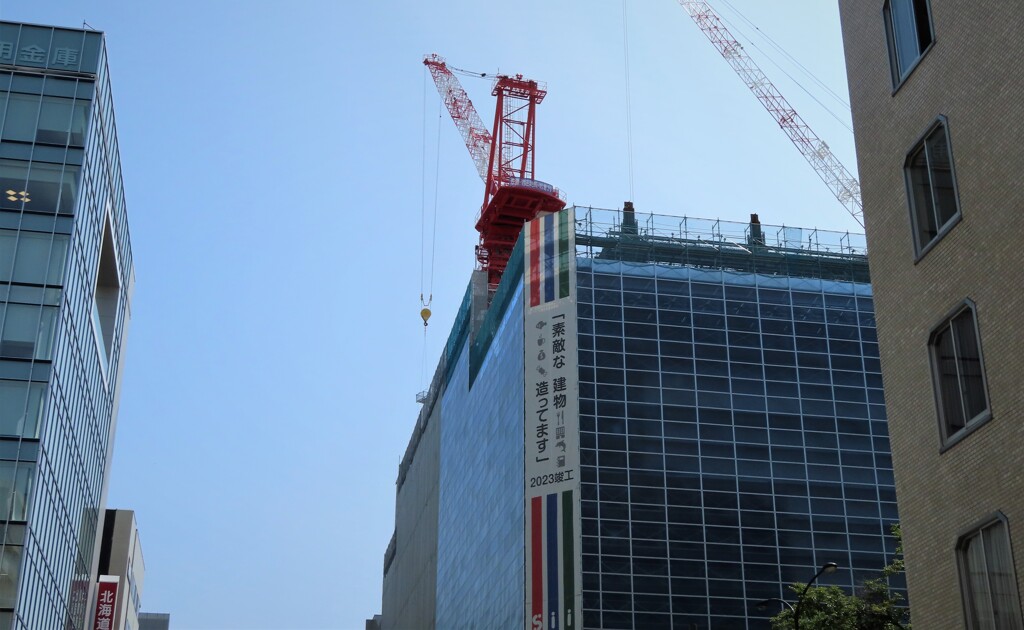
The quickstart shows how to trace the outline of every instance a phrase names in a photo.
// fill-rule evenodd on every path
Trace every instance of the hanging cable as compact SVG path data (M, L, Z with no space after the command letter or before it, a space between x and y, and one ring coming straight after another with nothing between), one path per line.
M436 256L436 233L438 209L439 174L440 168L440 151L442 106L439 101L438 122L438 130L436 143L434 195L431 243L431 255L429 279L429 292L424 299L422 275L422 269L426 267L425 254L421 255L421 290L420 297L422 308L420 312L424 327L424 335L432 313L430 307L432 303L432 294ZM425 209L421 221L421 240L425 241ZM424 150L424 164L425 162L425 148Z
M774 48L803 71L803 73L816 83L839 103L849 110L850 104L840 95L836 92L801 63L797 58L792 55L727 0L721 0L723 4L727 6L760 35Z
M423 301L425 262L425 229L426 197L426 138L427 112L426 108L427 96L427 79L428 71L424 65L423 74L422 124L421 175L421 234L420 238L421 246L420 279L420 296L421 304Z
M440 160L441 123L443 108L441 100L438 105L434 192L431 242L430 244L431 256L427 297L424 299L424 272L426 268L426 147L427 126L426 103L427 98L426 73L425 69L424 79L421 183L421 262L420 299L422 308L420 313L424 326L424 334L421 367L421 381L426 385L427 365L427 331L428 321L431 315L432 294L436 253L436 233L438 209Z
M471 71L455 67L449 64L445 64L447 68L454 73L469 77L480 78L497 78L497 74L478 72Z
M421 383L426 383L427 357L427 333L426 326L429 315L429 310L424 300L423 292L424 288L425 258L426 190L426 150L427 128L427 70L424 66L422 109L422 118L421 125L422 129L421 150L421 237L420 285L421 317L424 322L424 329L423 346L421 354Z
M424 273L426 266L425 242L426 238L426 149L426 78L424 78L422 154L421 185L421 264L420 299L422 308L420 314L423 321L425 335L431 313L432 294L436 253L436 234L438 207L438 201L440 158L441 122L443 107L440 100L438 106L438 116L435 163L434 199L433 208L431 243L430 245L431 255L429 278L429 288L426 299L424 295Z
M436 257L436 233L438 209L438 196L439 180L440 158L441 125L442 115L442 107L439 100L437 146L434 193L433 221L431 247L431 258L429 284L430 301L432 301L432 292L434 276L434 269Z
M631 103L630 70L629 55L627 9L627 0L623 0L622 5L623 40L625 79L626 121L627 143L627 157L629 192L629 200L634 200L634 176L632 134Z

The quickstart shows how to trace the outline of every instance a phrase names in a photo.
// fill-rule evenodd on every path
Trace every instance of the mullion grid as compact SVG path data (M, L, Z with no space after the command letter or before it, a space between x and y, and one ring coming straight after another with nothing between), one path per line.
M846 542L845 551L846 556L849 560L850 567L844 567L840 564L839 570L849 572L851 587L855 584L853 557L850 541L849 530L850 517L846 478L843 461L843 444L839 441L841 437L838 410L835 405L835 396L833 393L833 405L836 424L837 443L840 456L840 490L842 499L843 517L847 531L844 537ZM833 355L831 348L827 346L827 354L829 365L829 381L834 393L836 384L834 380ZM827 299L823 291L822 296L825 319L825 332L826 344L831 338L829 331ZM808 473L808 493L810 501L812 538L815 533L813 499L810 492L810 477ZM819 557L818 544L815 545L816 566L820 567L833 559ZM858 325L857 330L857 340L861 355L863 355L863 347L862 330ZM863 387L865 391L865 400L867 400L867 383L864 377ZM856 313L856 298L851 295ZM803 422L803 413L801 409L801 422ZM876 501L880 499L876 491ZM879 516L881 511L879 505Z
M732 436L734 476L736 480L736 489L734 493L737 504L737 533L738 541L737 546L739 553L740 584L745 587L747 583L746 576L746 566L743 553L742 519L739 501L739 479L738 468L735 468L738 455L735 449L736 442L735 425L735 419L730 412L731 423L730 430ZM733 371L733 362L727 351L733 347L730 341L728 301L723 275L721 282L723 323L727 352L726 371L729 384L729 396L731 412L735 410ZM709 577L709 597L710 595L710 574ZM703 486L704 475L701 476ZM709 616L711 611L709 606ZM744 616L746 622L746 614Z
M659 417L662 457L662 475L665 497L664 506L665 542L666 576L669 622L670 629L674 626L673 605L672 573L670 547L671 543L669 532L667 457L667 445L665 440L664 391L663 372L659 369L657 373L659 409ZM654 314L654 332L659 358L661 354L661 314L658 301L657 273L652 280L654 287L653 294L655 298L653 310Z
M841 494L843 506L843 511L841 515L837 514L836 517L842 518L848 525L851 514L847 508L847 494L844 482L848 481L852 483L865 483L866 479L853 479L847 480L843 471L843 464L840 460L837 465L839 476L838 484L841 489ZM801 438L801 448L803 451L803 468L805 475L804 482L807 488L808 516L810 518L814 516L814 510L811 506L811 502L812 496L810 490L810 482L808 464L808 452L809 444L804 433ZM707 522L703 509L704 474L705 469L703 461L698 454L698 466L702 496L701 503L701 528L707 528ZM667 444L667 436L664 425L665 419L663 403L660 414L660 421L662 425L660 436L662 447L662 461L665 462L665 457L668 451ZM852 558L853 549L851 540L849 536L849 527L847 526L846 531L842 533L846 544L841 548L836 548L840 553L845 554L847 558ZM659 349L663 342L661 326L663 322L662 315L659 308L655 308L655 320L654 324L657 331L656 336ZM863 364L864 361L864 338L859 320L857 321L858 331L855 340L858 347L857 354ZM860 451L862 450L869 454L875 454L877 449L869 436L866 442L855 447L854 450ZM674 607L673 598L676 594L673 592L671 576L671 563L669 563L669 589L670 615L681 611L676 611ZM827 344L830 338L828 332L828 309L823 302L821 307L826 315L822 330L827 331L822 335ZM628 523L630 527L630 550L631 558L635 558L632 536L634 521L632 511L628 516ZM856 387L865 391L865 398L862 406L866 408L870 405L866 390L868 387L867 379L862 378ZM848 309L842 309L851 311L854 313L865 309L858 304L858 300L854 294L843 295L853 300L853 306ZM730 381L729 389L730 399L733 397L735 387L732 382L733 368L729 360L728 373ZM791 312L794 306L793 302L792 289L788 289L789 295L790 321L795 323L795 315ZM794 366L796 366L796 339L797 335L795 325L791 334L793 338L794 344L793 350ZM795 384L798 388L802 388L806 384L799 374L799 370L796 370ZM776 521L771 531L776 538L778 544L780 524ZM657 381L660 390L664 389L664 374L659 371ZM839 439L840 435L845 435L842 433L843 427L836 426L831 432ZM832 363L832 350L830 348L824 352L829 355L828 360L828 367L831 373ZM734 422L732 429L734 449L735 445L739 443L737 437L735 424ZM703 559L705 566L708 560L706 541L701 545L704 550ZM832 398L833 408L832 417L837 416L839 412L835 405L835 398L833 394ZM710 586L709 580L710 576L705 574L703 578L706 589ZM882 536L883 523L879 517L878 534ZM633 609L630 613L635 621L635 615L639 611L634 603ZM629 437L632 435L627 424L626 434L627 436L627 450L628 452ZM725 332L727 336L727 346L729 341L728 322L728 316L726 320ZM830 376L829 383L830 389L836 387L836 382ZM635 575L631 570L630 577L630 584L635 585ZM877 504L882 498L876 493L872 500ZM632 504L632 491L627 488L627 495L628 499ZM665 470L661 471L668 487L667 478L667 464ZM763 380L767 381L768 377L766 370L762 367ZM870 414L865 412L865 418L857 417L869 423ZM814 528L813 521L811 521L809 535L813 536ZM625 340L625 315L622 323L623 337ZM802 425L803 423L804 412L801 408L799 417ZM873 429L869 426L865 435L871 435L874 433ZM660 391L658 396L662 403L664 402L663 391ZM746 569L744 566L742 575L744 583L746 580ZM735 462L740 455L734 450L733 458ZM758 317L758 334L761 334L760 321L761 317ZM710 608L705 616L710 622L711 616ZM850 450L840 447L837 441L838 451L836 452ZM668 506L666 501L666 523L668 523ZM666 544L671 545L671 538L669 535L666 539ZM629 471L632 470L632 466L627 463L627 476ZM598 508L598 519L602 515L599 503ZM820 289L817 290L824 300L824 292ZM743 564L742 559L742 540L741 543L740 551L741 555L741 565ZM723 293L723 304L728 304L725 301L724 290ZM872 547L873 552L877 552L876 545ZM760 302L759 298L754 298L756 304ZM691 302L690 315L692 316L693 311ZM866 464L860 463L852 465L864 466ZM851 573L852 571L852 565L857 563L851 560ZM659 291L656 285L655 294L657 295ZM769 439L769 449L773 441ZM843 386L848 386L852 383L844 383ZM625 373L626 366L624 362L623 369ZM693 336L691 333L690 338L692 344ZM623 277L620 272L620 283ZM738 510L742 515L742 507ZM597 430L596 421L595 419L595 431ZM871 465L877 468L877 463ZM624 385L624 389L628 388L628 385ZM595 433L595 449L596 447L596 435ZM739 487L735 493L739 494ZM603 590L603 581L600 586ZM595 324L595 337L597 328ZM737 472L737 480L740 474ZM710 597L710 589L707 596ZM699 437L698 444L701 444ZM864 370L868 369L865 365ZM691 331L693 327L691 322ZM693 377L696 378L696 372ZM873 480L876 477L872 475ZM595 359L595 367L597 363Z

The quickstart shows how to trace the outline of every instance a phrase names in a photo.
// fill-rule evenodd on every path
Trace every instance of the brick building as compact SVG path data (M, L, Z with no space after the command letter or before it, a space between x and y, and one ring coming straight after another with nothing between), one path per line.
M1018 34L1024 29L1024 5L1018 2L932 0L840 1L876 311L899 509L903 525L909 591L915 627L930 628L997 628L1021 628L1020 576L1024 575L1024 478L1019 460L1024 428L1022 373L1024 369L1024 341L1018 326L1024 304L1024 258L1021 247L1024 189L1018 181L1024 157L1018 125L1024 116L1024 47Z

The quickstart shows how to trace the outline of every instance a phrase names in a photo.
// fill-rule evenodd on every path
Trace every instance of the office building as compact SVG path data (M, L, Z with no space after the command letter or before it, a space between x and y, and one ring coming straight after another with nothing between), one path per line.
M1021 599L1024 570L1024 482L1019 461L1024 415L1021 381L1024 374L1024 340L1018 326L1024 306L1020 211L1024 203L1018 172L1024 161L1018 124L1024 114L1024 82L1019 71L1024 53L1019 34L1024 26L1024 5L1018 2L961 3L950 0L888 0L876 4L842 0L840 4L866 227L877 306L880 350L891 429L894 467L904 536L907 576L914 627L1022 628Z
M103 34L99 32L0 22L0 323L0 487L4 488L0 509L0 627L84 629L98 554L98 546L118 403L133 280L132 259Z
M97 580L106 577L118 578L116 584L109 610L103 609L110 619L109 630L134 630L140 628L139 611L144 584L145 566L140 539L133 511L108 509L105 512L97 573ZM98 603L95 618L101 613Z
M841 567L822 581L849 588L878 573L894 550L889 528L897 518L875 337L872 295L862 236L750 224L636 214L629 203L623 212L573 207L528 223L496 292L489 296L485 273L474 272L399 469L395 534L385 554L381 628L531 627L542 628L766 628L774 610L756 610L755 601L791 597L786 585L809 580L828 561Z

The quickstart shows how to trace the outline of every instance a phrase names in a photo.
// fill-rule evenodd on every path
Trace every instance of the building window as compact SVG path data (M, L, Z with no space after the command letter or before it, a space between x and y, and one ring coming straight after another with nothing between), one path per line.
M886 0L883 10L887 34L887 40L894 88L898 86L907 76L932 43L934 38L932 32L928 0Z
M60 285L62 282L69 237L65 235L0 229L0 282L8 282L43 285Z
M0 607L13 608L17 591L19 572L23 547L21 546L5 545L0 553ZM4 621L4 615L0 612L0 621Z
M919 256L923 255L938 239L951 229L960 216L954 172L945 119L940 118L908 155L905 165L905 170L916 251Z
M0 436L22 436L30 438L38 438L40 422L44 406L45 383L8 380L0 380Z
M968 301L962 305L931 334L930 345L941 430L944 445L970 427L976 426L990 417L975 309L972 302Z
M28 501L31 494L31 486L34 474L34 464L22 462L0 461L0 520L26 521Z
M968 630L1018 630L1022 628L1021 614L1012 553L1006 520L1001 516L963 536L958 543L960 576Z
M58 312L57 307L8 303L0 333L0 357L43 360L50 360L54 333Z
M50 214L55 213L70 215L74 213L78 187L79 166L69 164L64 166L37 162L31 164L31 172L28 162L9 160L0 160L0 194L0 209L23 210Z

